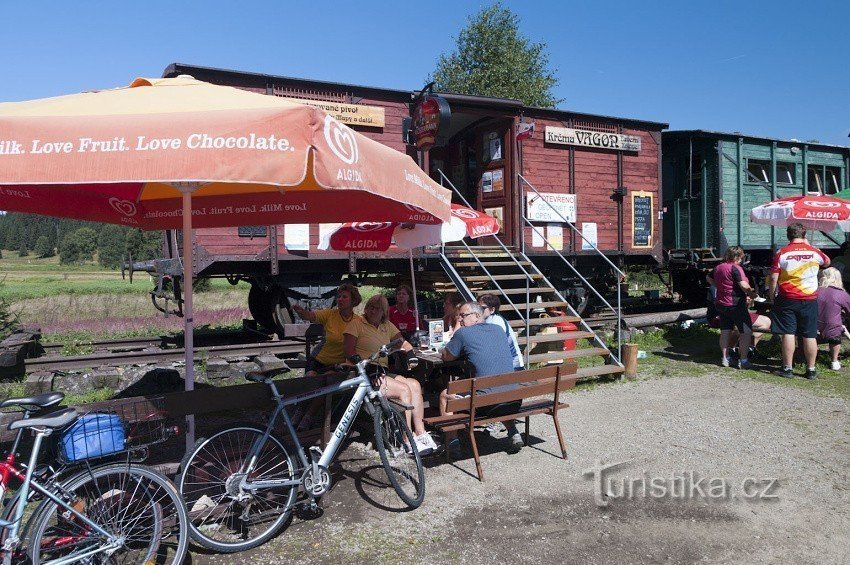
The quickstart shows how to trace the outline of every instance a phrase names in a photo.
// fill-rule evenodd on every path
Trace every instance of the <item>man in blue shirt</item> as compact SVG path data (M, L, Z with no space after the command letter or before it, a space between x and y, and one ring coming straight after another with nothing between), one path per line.
M459 307L458 316L461 326L454 334L443 350L442 356L445 361L452 361L464 355L473 366L477 377L508 373L514 372L513 361L508 342L505 338L504 330L499 326L484 323L484 311L478 302L468 302ZM485 417L514 412L522 401L516 401L502 405L497 405L479 409L475 414ZM510 454L518 452L523 446L522 437L513 421L505 423L510 442L507 450ZM460 447L458 438L453 434L447 434L448 447L453 458L458 458ZM446 406L449 396L444 389L440 396L440 412L447 415ZM504 385L506 386L479 390L483 393L516 388L519 385Z

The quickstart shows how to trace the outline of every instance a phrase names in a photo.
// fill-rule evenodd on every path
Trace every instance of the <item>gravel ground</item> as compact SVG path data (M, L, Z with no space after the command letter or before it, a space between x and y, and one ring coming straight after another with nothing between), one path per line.
M322 517L309 521L296 518L277 538L254 550L230 556L207 554L195 547L192 563L246 563L455 562L579 562L602 563L665 562L747 562L850 563L850 407L844 399L816 396L801 389L731 377L719 370L703 376L656 378L589 387L571 394L561 420L568 445L569 460L561 460L551 417L532 417L532 445L515 455L504 454L505 434L479 434L486 482L479 483L471 455L452 465L440 457L428 463L425 504L415 511L405 512L391 490L375 486L384 481L381 468L364 468L360 461L367 446L355 440L343 453ZM598 501L593 473L583 474L599 464L626 462L602 475L610 496ZM632 485L631 497L622 482Z

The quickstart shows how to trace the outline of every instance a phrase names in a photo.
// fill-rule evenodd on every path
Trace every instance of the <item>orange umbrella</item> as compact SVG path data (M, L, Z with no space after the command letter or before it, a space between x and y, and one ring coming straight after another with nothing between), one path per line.
M450 220L450 193L431 180L411 159L352 130L316 108L295 104L276 97L208 84L184 75L176 78L136 79L129 87L0 105L0 209L119 224L144 229L182 228L187 235L195 227L360 221L388 221L436 223ZM186 387L193 388L191 284L185 284ZM192 238L184 237L184 281L192 279Z

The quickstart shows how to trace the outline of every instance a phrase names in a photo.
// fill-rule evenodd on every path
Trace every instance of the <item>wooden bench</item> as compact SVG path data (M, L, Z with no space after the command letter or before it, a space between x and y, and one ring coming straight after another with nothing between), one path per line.
M563 458L566 459L566 450L558 419L558 411L570 405L560 402L559 395L562 390L573 388L577 381L575 364L565 364L496 375L458 380L448 384L447 390L448 394L465 395L458 399L450 399L447 404L447 410L450 414L425 418L426 425L432 426L443 433L465 429L468 433L479 478L483 482L483 472L473 427L524 418L525 424L524 444L528 445L530 415L545 414L552 416ZM526 402L512 413L478 416L477 412L484 408L518 400L522 401L543 396L551 397ZM513 390L482 393L478 391L505 385L519 385ZM448 459L450 453L447 448L446 453Z

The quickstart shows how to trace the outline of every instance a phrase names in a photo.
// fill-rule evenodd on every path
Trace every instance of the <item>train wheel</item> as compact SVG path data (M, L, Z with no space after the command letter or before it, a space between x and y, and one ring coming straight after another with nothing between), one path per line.
M273 315L273 307L271 291L265 291L258 285L252 284L248 297L248 305L251 315L258 324L269 331L276 331L275 321Z
M279 337L283 338L285 334L285 324L292 324L293 318L289 301L285 293L285 289L276 285L271 291L270 312L272 316L274 325L273 329L276 331Z

